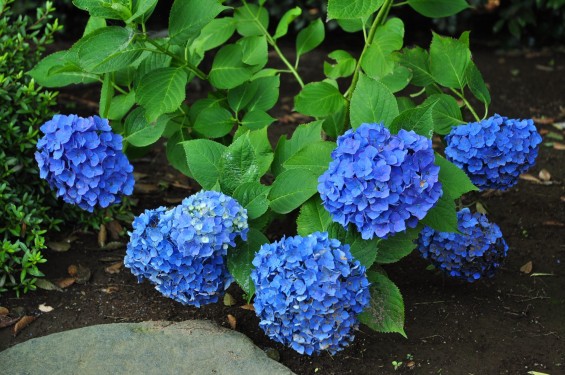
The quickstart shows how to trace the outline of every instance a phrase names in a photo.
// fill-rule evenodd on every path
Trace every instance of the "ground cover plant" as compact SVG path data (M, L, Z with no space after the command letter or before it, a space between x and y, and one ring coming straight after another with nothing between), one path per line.
M299 74L300 58L324 41L324 22L319 18L297 34L295 62L291 63L276 44L302 10L289 9L271 35L268 28L269 16L263 2L229 8L216 1L177 1L172 4L168 37L152 37L144 25L157 1L74 1L75 5L92 15L84 35L71 49L47 56L31 74L46 87L98 81L102 84L99 116L110 119L113 130L123 135L123 150L117 145L87 168L59 168L84 163L84 155L67 154L57 147L47 158L57 166L44 171L48 180L65 183L58 195L89 201L88 208L113 202L102 194L102 171L92 170L99 161L120 168L112 159L123 159L122 151L146 147L166 137L169 163L201 184L203 190L176 207L151 210L135 219L125 263L136 275L150 279L162 293L182 303L196 305L216 301L233 277L251 300L256 293L255 308L266 334L302 353L336 352L353 339L354 329L360 322L378 331L403 333L404 310L401 293L379 265L396 262L414 250L419 232L422 253L434 240L450 239L452 246L437 246L429 252L451 276L470 275L468 281L491 275L507 251L503 241L490 241L499 234L464 228L486 222L484 218L470 220L462 210L463 224L458 221L457 206L462 195L479 188L506 188L517 182L518 175L533 164L541 140L530 120L510 120L496 115L489 117L490 95L469 51L469 32L455 39L434 34L429 50L403 47L404 25L400 19L388 16L395 6L409 6L426 17L447 17L468 7L465 1L424 2L415 0L395 4L391 1L328 1L328 19L338 19L347 32L357 32L366 44L358 59L342 49L330 53L324 67L325 81L305 83ZM267 112L278 101L280 74L291 74L302 89L295 99L295 110L315 120L298 127L289 139L283 135L273 151L266 130L274 120ZM99 117L66 121L55 119L43 126L42 132L64 140L92 128L76 124L106 123ZM299 209L296 225L298 235L269 244L264 232L273 219ZM194 79L206 80L212 87L208 98L185 104L187 84ZM445 158L432 149L432 136L440 136L447 143ZM286 66L283 70L266 67L271 48ZM209 73L199 67L208 51L216 51ZM89 149L119 136L98 134L100 143L77 142ZM127 193L127 169L112 194ZM485 106L481 117L467 99L470 93ZM410 98L398 94L409 85L422 88ZM467 110L476 120L464 125L462 110ZM288 329L288 322L294 323L301 334ZM488 184L474 186L486 175Z

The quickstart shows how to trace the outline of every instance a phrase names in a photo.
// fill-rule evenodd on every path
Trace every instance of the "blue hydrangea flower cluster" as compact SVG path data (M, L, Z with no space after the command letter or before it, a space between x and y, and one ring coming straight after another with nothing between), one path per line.
M454 127L446 138L447 145L445 152L447 159L465 171L475 185L481 190L488 189L506 190L517 184L520 174L524 173L534 165L542 139L531 119L523 120L510 119L497 114L482 121Z
M468 208L464 208L457 213L458 219L458 229L461 233L454 233L438 232L428 227L423 228L418 239L418 248L424 258L430 260L435 267L445 272L450 276L472 282L483 277L492 277L501 264L507 254L508 248L500 229L497 225L488 221L486 216L478 213L472 214Z
M269 337L278 342L288 345L299 353L311 355L326 350L333 354L348 345L354 338L353 331L359 326L357 316L368 305L370 297L369 288L365 267L351 257L348 245L343 245L337 240L328 238L328 234L317 232L305 237L298 236L284 238L278 242L263 245L253 260L254 269L251 276L256 288L254 307L260 319L260 326Z
M97 205L103 208L121 202L121 195L132 195L134 183L132 166L122 151L122 137L112 132L107 120L96 116L82 118L75 115L55 115L52 119L41 126L40 130L45 134L38 142L35 157L40 169L40 177L47 180L52 189L56 191L57 196L62 197L65 202L77 205L84 210L92 212Z
M355 130L349 130L337 139L337 147L332 153L332 160L327 171L319 178L318 190L323 201L324 206L331 214L334 221L346 227L350 223L354 223L364 239L370 239L375 236L383 238L416 226L419 220L423 219L427 213L436 203L443 193L441 184L438 180L439 167L434 164L434 153L431 140L410 131L400 130L397 135L392 135L382 124L363 124Z
M126 252L124 263L141 282L145 278L152 282L162 294L181 303L199 307L206 304L217 302L220 294L234 281L227 269L225 258L229 246L235 246L235 241L238 236L245 240L248 230L246 210L233 199L219 192L202 191L187 198L178 206L169 210L163 207L145 212L135 219Z

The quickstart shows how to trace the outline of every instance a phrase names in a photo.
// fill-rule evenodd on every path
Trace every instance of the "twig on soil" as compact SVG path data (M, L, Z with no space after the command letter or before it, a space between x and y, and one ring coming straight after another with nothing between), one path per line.
M427 305L431 304L444 303L448 301L430 301L428 302L421 302L413 303L413 305Z

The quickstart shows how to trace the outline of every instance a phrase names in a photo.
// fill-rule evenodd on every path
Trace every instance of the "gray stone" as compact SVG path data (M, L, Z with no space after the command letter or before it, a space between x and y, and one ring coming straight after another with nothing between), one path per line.
M206 374L253 375L257 374L280 375L293 374L290 370L281 364L269 358L244 335L235 331L222 328L212 323L205 321L166 322L157 321L153 322L112 324L92 326L54 334L21 343L0 353L0 373L16 375L79 374L83 375L122 374L144 375L157 374Z

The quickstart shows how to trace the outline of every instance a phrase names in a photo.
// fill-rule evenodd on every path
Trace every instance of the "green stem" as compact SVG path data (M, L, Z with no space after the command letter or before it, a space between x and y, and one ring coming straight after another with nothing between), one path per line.
M170 52L166 49L153 40L149 38L145 40L155 47L158 51L171 57L182 63L189 71L193 73L199 78L203 80L207 80L208 76L201 70L187 61Z
M392 4L392 0L385 0L376 17L372 25L368 35L367 40L359 58L356 66L351 84L345 94L345 98L349 101L358 82L361 70L361 66L364 57L368 49L371 45L373 41L376 32L379 26L383 23L387 16L390 10Z
M294 76L297 81L301 87L304 87L304 83L297 70L286 58L280 49L277 45L276 42L269 33L264 27L257 17L253 14L246 1L242 0L242 2L250 15L252 15L255 22L261 30L261 31L265 36L268 42L273 48L283 63L287 66L289 70Z
M450 92L451 91L456 95L463 101L465 105L474 117L478 123L479 122L482 121L481 120L472 106L465 97L463 92L460 92L454 89L450 88Z
M403 6L409 4L409 2L407 1L402 1L404 2L397 3L391 6L395 7L398 7Z
M112 85L114 89L122 94L127 95L128 93L128 92L124 90L116 84L114 83L116 82L112 82Z

